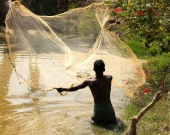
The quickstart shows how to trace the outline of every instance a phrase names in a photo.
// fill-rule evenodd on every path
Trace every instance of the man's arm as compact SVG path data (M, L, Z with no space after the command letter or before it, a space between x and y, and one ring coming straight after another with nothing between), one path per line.
M85 88L87 85L88 87L88 81L86 80L82 82L82 83L75 86L73 86L69 88L56 88L58 92L69 91L69 92L76 91L80 89Z

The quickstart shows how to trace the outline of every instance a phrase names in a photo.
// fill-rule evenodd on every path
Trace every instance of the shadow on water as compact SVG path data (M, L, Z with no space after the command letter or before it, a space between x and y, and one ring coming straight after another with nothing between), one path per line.
M2 130L3 124L8 124L8 117L7 120L4 116L9 112L10 108L10 102L5 99L6 96L8 92L8 86L12 72L12 70L13 70L10 62L9 59L7 51L8 50L4 48L4 44L0 44L1 61L0 64L0 91L1 89L0 94L0 115L1 113L0 118L1 116L0 123L0 128L1 126L0 130L2 134L1 128Z

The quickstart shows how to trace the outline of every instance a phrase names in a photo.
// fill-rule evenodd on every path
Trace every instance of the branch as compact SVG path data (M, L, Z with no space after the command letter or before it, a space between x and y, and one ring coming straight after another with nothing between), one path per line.
M136 126L139 120L143 117L146 112L150 109L161 99L163 95L162 95L161 91L157 93L156 94L152 101L140 112L138 116L134 116L131 122L131 124L128 130L127 130L125 135L136 135Z

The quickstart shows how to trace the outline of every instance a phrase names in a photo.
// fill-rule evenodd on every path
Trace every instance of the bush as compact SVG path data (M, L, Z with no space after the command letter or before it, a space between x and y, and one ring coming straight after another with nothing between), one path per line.
M119 16L123 16L126 20L127 24L127 30L133 35L139 35L141 39L145 41L145 47L149 48L152 47L152 48L153 53L157 53L154 51L158 51L159 54L159 49L156 49L156 45L159 47L161 52L170 52L170 25L169 21L170 21L169 17L170 11L170 1L160 0L154 0L156 1L152 2L149 0L144 0L146 1L141 0L135 1L131 1L119 0L115 9L115 13ZM154 43L154 47L151 46L153 46ZM119 8L120 10L117 9Z

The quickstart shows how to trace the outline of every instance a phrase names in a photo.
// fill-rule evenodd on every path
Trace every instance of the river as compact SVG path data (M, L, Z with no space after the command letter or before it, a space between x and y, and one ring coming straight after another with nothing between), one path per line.
M108 130L108 129L93 125L90 123L90 119L93 112L93 99L89 89L87 88L74 92L68 93L64 96L61 96L58 92L54 90L46 92L36 90L25 84L20 81L17 76L14 69L11 65L8 55L8 51L6 45L1 41L0 48L0 77L1 75L0 84L0 115L0 134L3 135L63 135L67 134L72 135L76 134L81 135L85 135L89 134L91 135L118 134L122 133L118 130ZM124 91L119 88L112 86L111 95L111 100L117 117L121 117L123 113L124 106L127 99L125 96ZM30 67L35 64L30 64L26 57L21 59L19 55L14 56L18 63L23 63L22 67L24 71L30 73L29 75L36 76L35 72L35 68ZM36 83L36 80L33 81Z

